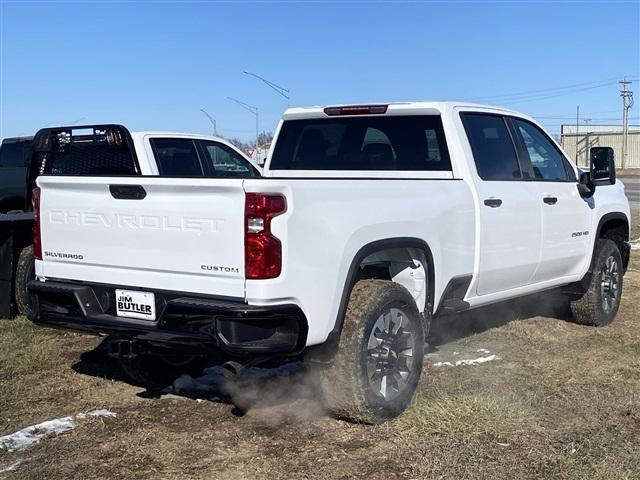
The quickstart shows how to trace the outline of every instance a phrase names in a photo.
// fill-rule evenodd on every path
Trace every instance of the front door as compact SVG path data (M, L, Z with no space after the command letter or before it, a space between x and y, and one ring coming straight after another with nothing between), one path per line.
M540 265L533 278L534 283L552 280L557 280L580 273L584 265L585 255L589 248L589 239L594 232L590 232L590 210L588 204L580 195L577 189L575 174L560 150L539 127L525 120L512 118L516 140L520 143L522 155L530 165L532 179L538 191L538 201L542 210L542 245Z

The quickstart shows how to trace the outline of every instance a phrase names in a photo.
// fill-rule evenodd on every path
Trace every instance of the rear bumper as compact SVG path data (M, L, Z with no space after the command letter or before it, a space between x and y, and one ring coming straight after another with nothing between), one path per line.
M92 333L114 335L122 338L145 341L156 345L196 354L222 350L231 354L267 354L271 353L294 354L301 352L305 346L308 327L303 313L296 305L285 305L262 307L251 306L239 301L220 300L208 298L186 296L182 293L140 289L155 294L158 319L154 321L132 319L115 316L115 289L120 286L51 281L43 282L36 280L27 284L33 306L30 320L39 325ZM122 287L130 291L133 287Z

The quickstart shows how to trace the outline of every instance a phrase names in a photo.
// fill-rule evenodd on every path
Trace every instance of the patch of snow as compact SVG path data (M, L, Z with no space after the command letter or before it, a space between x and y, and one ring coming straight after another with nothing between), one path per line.
M485 354L489 354L490 352L490 350L483 348L481 348L475 351L478 353Z
M68 416L47 421L27 427L14 433L0 437L0 449L5 449L9 452L19 451L39 442L45 437L58 435L75 428L75 422L73 417Z
M630 241L631 249L634 250L640 250L640 238L638 238L638 239L631 242Z
M0 474L17 470L17 469L23 462L23 460L16 460L16 461L3 467L0 467Z
M88 416L89 415L93 417L117 417L116 413L106 409L99 409L88 412Z
M68 416L46 421L35 425L30 426L8 435L0 437L0 450L5 449L9 452L19 451L38 443L45 437L56 436L62 433L72 430L76 427L76 420L84 420L87 416L96 417L116 417L117 413L104 409L99 409L84 413L79 413L73 416ZM11 471L0 469L0 474L4 471Z
M471 366L478 365L492 361L501 359L496 355L491 355L484 357L480 357L473 359L468 359L460 360L453 362L446 361L444 362L437 362L432 365L435 367L439 367L446 366L450 367L465 366Z

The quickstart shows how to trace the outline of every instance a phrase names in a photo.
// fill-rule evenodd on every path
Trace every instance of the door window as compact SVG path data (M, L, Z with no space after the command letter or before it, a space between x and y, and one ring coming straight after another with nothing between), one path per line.
M539 180L562 181L567 181L567 175L563 155L547 136L536 126L520 119L513 119L515 125L521 141L523 144L525 153L531 163L534 178Z
M210 168L214 177L252 177L257 176L256 170L247 160L227 146L216 142L208 141L200 141L205 153L205 161L209 162Z
M465 113L462 116L465 129L470 143L478 174L484 180L522 180L522 174L513 142L505 121L503 117L496 115Z
M160 173L160 175L168 177L203 177L203 172L193 140L180 138L157 138L150 140L155 156Z

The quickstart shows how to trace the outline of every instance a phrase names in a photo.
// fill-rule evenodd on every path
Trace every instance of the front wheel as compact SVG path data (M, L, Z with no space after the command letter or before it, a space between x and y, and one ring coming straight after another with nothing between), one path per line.
M338 351L331 366L321 371L322 385L325 402L331 413L338 417L361 423L378 423L401 414L410 403L417 388L421 373L424 354L425 325L412 296L404 287L391 281L375 280L363 280L356 284L351 293L344 320Z
M616 316L620 303L623 285L623 265L621 255L617 246L612 240L604 239L597 239L595 245L592 263L592 274L586 291L581 297L571 302L571 307L574 321L579 324L595 326L604 326L610 324Z

